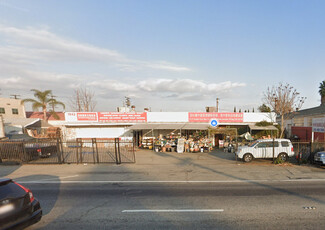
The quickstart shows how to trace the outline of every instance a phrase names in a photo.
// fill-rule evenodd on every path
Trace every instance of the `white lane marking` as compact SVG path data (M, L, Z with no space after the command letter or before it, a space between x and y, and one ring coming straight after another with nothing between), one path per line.
M175 209L157 210L151 210L141 209L139 210L123 210L122 213L141 213L164 212L222 212L225 210L221 209Z
M239 180L221 181L223 180L217 181L111 181L107 180L89 181L68 181L70 180L62 181L51 181L47 180L47 181L43 180L31 181L17 181L18 183L27 184L81 184L116 184L114 183L123 184L139 184L143 183L152 184L171 184L175 183L184 184L190 184L211 183L250 183L271 182L325 182L325 179L287 179L285 180Z

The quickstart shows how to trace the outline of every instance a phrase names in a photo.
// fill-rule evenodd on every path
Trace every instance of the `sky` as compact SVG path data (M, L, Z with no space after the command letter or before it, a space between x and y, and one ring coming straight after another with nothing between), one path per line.
M48 0L0 0L0 97L9 97L15 93L22 98L34 98L31 89L45 90L51 89L57 100L66 103L66 111L72 111L69 102L78 86L87 88L94 93L97 102L96 111L116 111L116 107L123 105L124 97L128 96L138 112L147 107L154 111L204 111L206 106L216 106L216 98L219 98L219 112L233 112L235 106L237 110L256 110L263 102L263 96L268 87L276 86L280 83L290 84L306 99L303 108L314 107L320 105L319 85L325 78L325 1L321 0L292 1L230 0L195 0L68 0L64 1Z

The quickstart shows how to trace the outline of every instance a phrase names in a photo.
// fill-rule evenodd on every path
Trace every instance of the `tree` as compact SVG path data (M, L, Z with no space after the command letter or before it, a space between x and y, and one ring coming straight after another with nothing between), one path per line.
M263 103L262 105L258 107L258 110L261 112L271 112L271 108L266 105Z
M35 111L41 108L43 113L43 118L46 122L48 120L47 113L47 109L49 105L52 105L52 108L56 107L54 106L56 105L60 105L64 108L65 108L65 104L59 101L58 101L52 97L52 90L48 90L42 91L35 89L30 90L33 92L34 92L34 97L37 99L26 99L22 100L22 103L29 102L33 103L32 104L32 109ZM51 112L51 114L56 114L54 115L57 119L58 116L54 110L53 108Z
M65 104L61 102L54 99L52 95L51 98L53 99L49 102L50 108L51 106L50 113L54 118L58 120L59 118L58 114L55 111L56 106L58 105L62 106L63 109L65 109Z
M236 107L234 107L234 112L236 112Z
M324 105L325 103L325 81L322 81L320 84L319 89L319 93L321 97L321 105Z
M281 117L281 131L280 138L282 138L284 133L285 128L284 126L284 122L293 111L299 110L302 106L306 98L307 97L299 97L300 93L295 89L291 86L289 84L285 84L279 83L278 86L272 86L272 88L268 88L266 92L264 94L264 100L267 105L269 105L276 114Z
M79 112L90 112L94 111L97 103L94 99L95 93L88 89L89 88L82 87L80 87L74 90L74 94L70 100L70 104L73 110Z

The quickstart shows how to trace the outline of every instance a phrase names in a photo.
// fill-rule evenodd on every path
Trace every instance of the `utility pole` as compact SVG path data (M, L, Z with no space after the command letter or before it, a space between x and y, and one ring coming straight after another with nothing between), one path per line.
M216 98L216 112L218 112L219 100L219 98Z
M15 99L19 99L20 95L12 94L14 95L9 95Z

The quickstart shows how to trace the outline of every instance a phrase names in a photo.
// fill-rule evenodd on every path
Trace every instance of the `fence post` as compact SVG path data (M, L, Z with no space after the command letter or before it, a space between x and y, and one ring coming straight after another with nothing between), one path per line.
M56 150L58 159L59 164L62 164L61 154L60 147L59 138L57 138L57 143L56 144L57 152Z
M77 164L79 164L79 152L80 144L79 146L80 140L78 137L76 140L77 149L76 147L77 151L76 152Z
M22 162L26 162L24 161L28 162L29 161L25 146L25 141L22 141L22 151L23 149L22 154L23 156L21 158Z
M118 157L118 146L117 146L119 139L117 138L114 139L115 149L115 156L116 164L119 164Z
M63 144L62 138L61 137L59 138L60 144L61 154L60 152L62 159L62 163L65 163L65 159L64 155Z
M95 143L96 151L97 163L99 164L100 163L99 158L98 147L96 137L95 139Z
M136 163L135 149L135 144L133 141L132 151L134 159L134 163Z
M121 159L120 146L119 138L117 138L118 140L118 154L119 164L121 164Z
M82 153L83 143L81 138L80 141L80 163L83 163L83 157Z
M313 157L312 155L312 142L309 142L309 163L312 163L314 155Z
M95 138L92 138L92 142L93 156L93 163L95 164L96 163L95 158L95 145L94 147L96 140Z
M275 156L275 139L273 136L273 145L272 143L273 147L273 152L272 150L273 154L272 153L273 156L273 163L275 163L275 158L274 160Z

